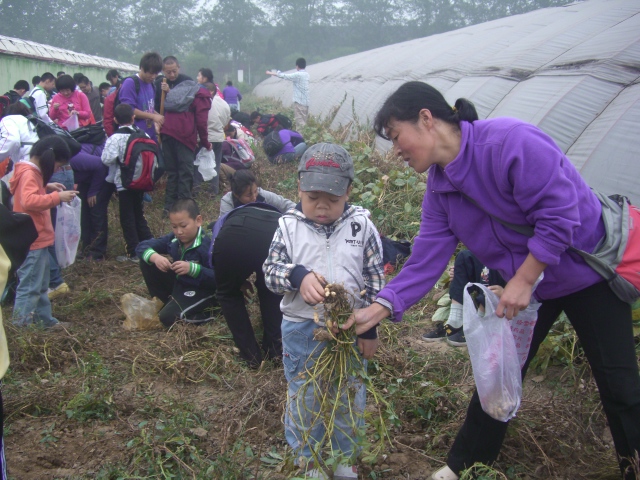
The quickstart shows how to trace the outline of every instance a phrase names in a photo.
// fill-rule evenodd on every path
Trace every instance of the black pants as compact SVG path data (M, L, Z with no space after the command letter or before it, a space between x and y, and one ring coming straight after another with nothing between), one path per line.
M461 304L463 303L464 286L468 283L480 283L487 286L496 285L504 287L506 283L500 274L495 270L485 269L486 267L468 250L461 250L456 257L454 263L454 277L451 283L449 292L451 299ZM484 305L484 295L478 290L478 297L476 297L478 303Z
M236 210L226 221L215 241L213 257L217 287L217 296L223 314L242 357L253 367L259 366L263 358L263 351L267 358L280 358L282 354L281 330L282 316L280 309L281 296L273 293L266 287L262 266L268 255L270 244L278 225L279 213L251 207ZM261 350L257 342L245 304L244 296L240 288L254 271L256 275L255 286L257 290L264 332Z
M215 168L217 176L207 182L209 185L209 192L214 195L220 194L220 172L222 157L222 146L223 142L211 142L213 151L215 156L216 166ZM203 189L202 184L204 183L202 176L196 167L194 167L194 180L193 185L194 189L200 190Z
M132 190L125 190L118 192L120 221L126 246L127 255L134 256L136 247L141 241L153 238L152 234L148 226L143 209L143 200L144 192Z
M95 259L103 259L106 255L108 236L108 204L115 188L114 184L104 181L96 197L96 203L93 207L89 207L87 194L90 187L90 182L84 182L78 183L78 191L82 201L81 214L81 240L84 254L89 257Z
M200 324L205 323L213 319L216 308L218 304L215 297L215 285L211 285L210 288L194 287L186 285L176 281L176 275L172 271L164 272L160 270L153 264L149 265L142 259L140 265L141 271L151 297L157 297L165 304L159 313L160 320L165 327L170 328L178 319L187 323Z
M640 380L635 350L630 305L618 299L605 281L577 292L557 299L543 302L540 308L528 358L522 370L523 378L531 361L559 314L564 311L571 322L585 352L598 387L604 411L608 420L622 471L630 464L622 457L632 457L636 451L640 452ZM458 433L447 459L448 466L456 473L477 463L491 464L498 456L508 425L492 418L483 411L476 391L472 398L464 424ZM633 472L624 474L624 479L635 479Z
M164 168L167 174L167 179L164 209L169 210L173 203L179 199L188 198L192 198L191 190L193 185L194 171L195 152L176 139L170 136L162 135L162 151L164 163Z

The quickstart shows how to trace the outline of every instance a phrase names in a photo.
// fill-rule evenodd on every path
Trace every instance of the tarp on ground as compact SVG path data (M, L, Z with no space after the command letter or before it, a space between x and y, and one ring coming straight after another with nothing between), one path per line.
M356 116L360 122L370 123L384 100L404 82L414 80L424 81L438 88L452 105L460 96L474 101L481 118L512 116L531 122L552 136L592 186L606 193L621 193L630 197L635 204L640 203L640 0L590 0L513 16L441 34L392 45L308 66L311 82L311 114L324 117L340 106L332 126L345 125ZM291 83L272 77L254 88L257 95L280 99L286 105L291 104L292 88ZM389 149L389 142L379 140L379 148Z

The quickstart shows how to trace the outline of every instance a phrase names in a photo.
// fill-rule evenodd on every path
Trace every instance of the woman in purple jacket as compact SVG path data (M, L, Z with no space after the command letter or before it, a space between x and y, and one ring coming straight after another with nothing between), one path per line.
M571 245L592 253L604 233L600 203L575 168L550 137L534 126L513 118L479 120L473 103L460 98L452 108L437 90L423 82L409 82L402 86L386 100L375 120L375 129L379 135L392 141L395 153L418 173L428 172L427 187L422 207L422 221L412 254L400 273L379 293L375 303L355 313L343 328L348 328L355 320L357 334L368 330L390 315L394 321L401 321L403 313L431 290L445 268L460 240L488 267L499 271L508 282L495 313L510 319L530 303L534 281L544 272L544 278L534 294L542 302L528 358L522 370L523 375L558 315L564 310L575 329L595 377L625 479L636 479L630 460L640 449L640 381L634 343L630 305L619 300L605 281L578 256L566 250ZM478 462L489 464L497 459L508 424L493 419L483 411L476 391L471 401L465 421L448 455L447 466L432 475L433 480L456 480L460 472ZM511 223L534 226L534 235L530 238L513 231L492 217Z

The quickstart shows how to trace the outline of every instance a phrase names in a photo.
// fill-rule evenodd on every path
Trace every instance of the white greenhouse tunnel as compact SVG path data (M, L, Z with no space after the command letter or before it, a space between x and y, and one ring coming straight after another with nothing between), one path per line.
M640 205L640 0L589 0L501 19L441 34L392 45L308 66L310 77L311 115L324 117L344 100L332 126L345 125L353 120L354 113L361 122L370 123L386 98L406 81L417 80L427 82L440 90L452 105L457 98L464 97L474 102L481 118L511 116L533 123L551 136L592 186L608 194L619 193L629 196L635 205ZM253 92L257 95L279 99L287 106L292 102L292 83L272 77L260 83ZM379 140L379 148L388 150L390 142Z

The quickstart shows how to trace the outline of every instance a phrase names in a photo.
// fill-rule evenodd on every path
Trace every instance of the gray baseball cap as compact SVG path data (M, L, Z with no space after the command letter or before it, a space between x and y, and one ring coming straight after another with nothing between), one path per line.
M354 178L354 168L353 161L349 153L341 146L330 143L319 143L308 148L301 158L298 169L300 187L300 191L323 191L338 196L346 194L348 186Z

